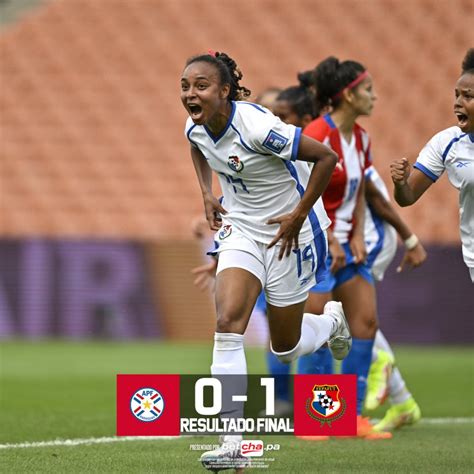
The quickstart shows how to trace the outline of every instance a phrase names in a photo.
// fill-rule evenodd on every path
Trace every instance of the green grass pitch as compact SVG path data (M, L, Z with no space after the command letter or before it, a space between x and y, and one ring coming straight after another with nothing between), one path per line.
M175 344L165 342L128 343L22 342L3 342L0 349L0 445L70 439L113 437L115 432L115 377L117 373L208 373L211 359L211 345ZM396 352L398 364L422 410L425 421L395 433L393 439L387 441L341 440L334 439L324 442L310 442L287 436L263 437L264 441L282 445L280 451L265 456L275 459L266 471L288 473L297 470L298 474L319 472L332 473L409 473L413 472L474 473L474 349L459 347L399 347ZM72 446L0 448L0 473L172 473L206 472L197 461L201 452L190 450L190 444L212 444L218 440L214 437L184 437L174 440L139 440ZM247 349L249 371L257 374L266 372L264 353L262 349ZM432 418L464 418L463 422L429 423ZM379 409L374 416L381 416L384 409Z

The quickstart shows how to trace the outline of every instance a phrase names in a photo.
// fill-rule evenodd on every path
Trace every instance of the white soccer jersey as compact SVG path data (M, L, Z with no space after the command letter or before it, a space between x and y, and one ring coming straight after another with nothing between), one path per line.
M364 237L367 250L367 263L371 269L374 277L378 281L382 280L386 269L393 259L396 252L397 244L397 233L394 227L384 220L367 204L365 216ZM370 179L383 196L389 201L389 194L384 182L376 170L372 165L365 173L366 180Z
M460 191L459 199L460 211L460 231L464 261L471 270L471 276L474 275L472 271L474 267L474 134L467 134L462 132L459 127L454 126L440 132L433 137L425 146L420 153L414 166L435 182L446 169L449 180L454 187Z
M306 188L310 173L306 162L295 161L300 139L301 129L284 123L267 109L249 102L232 102L232 112L224 129L217 138L206 126L196 125L188 118L185 131L187 137L191 144L200 150L218 176L223 194L223 206L228 212L223 218L223 225L231 224L253 240L268 244L278 232L279 224L267 225L266 221L271 218L292 212L300 200ZM323 207L322 200L318 200L304 223L298 240L302 243L311 241L331 224Z

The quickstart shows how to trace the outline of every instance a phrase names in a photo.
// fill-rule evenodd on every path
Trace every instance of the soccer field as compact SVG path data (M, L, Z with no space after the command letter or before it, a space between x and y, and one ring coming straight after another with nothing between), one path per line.
M211 345L159 343L138 343L8 342L1 345L0 471L7 473L40 472L109 472L114 473L205 472L197 460L202 452L190 450L190 444L208 444L217 442L215 437L183 437L175 439L115 439L115 377L117 373L208 373L211 360ZM263 441L282 445L280 450L271 455L270 471L285 473L297 470L301 473L312 472L448 472L465 473L474 471L474 352L473 348L435 347L424 348L400 347L396 351L399 365L422 410L424 418L418 425L400 430L389 441L371 441L344 439L316 442L306 441L287 436L263 437ZM247 349L248 365L251 373L266 373L264 353L262 349ZM383 410L374 414L380 416Z

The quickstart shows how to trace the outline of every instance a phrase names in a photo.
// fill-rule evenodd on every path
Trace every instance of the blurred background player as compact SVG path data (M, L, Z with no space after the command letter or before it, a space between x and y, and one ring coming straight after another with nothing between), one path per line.
M273 112L273 106L276 99L282 89L277 87L268 87L258 94L255 99L254 102L268 109Z
M462 65L462 72L455 86L455 93L454 112L458 121L457 125L444 130L436 134L425 146L421 151L411 173L408 160L404 158L391 162L391 176L395 187L394 196L398 204L402 206L409 206L415 203L424 193L446 170L449 180L454 187L459 190L460 224L463 258L469 270L471 279L474 283L474 48L470 48L465 56Z
M375 280L379 281L383 279L384 272L393 259L397 245L396 232L404 243L414 235L389 202L388 190L373 165L366 174L366 188L365 192L367 203L364 234L368 255L367 261L370 266ZM372 362L369 374L367 395L365 401L365 407L370 410L377 408L390 394L390 401L393 405L382 422L377 425L378 429L389 428L388 418L392 427L415 422L421 417L418 406L408 390L399 370L395 365L394 353L379 329L376 336L372 353ZM287 88L280 93L273 107L275 112L283 121L304 128L315 118L313 99L313 92L307 88L314 84L313 70L310 77L306 74L305 82L301 82L303 75L299 73L300 85ZM401 271L405 265L415 267L423 263L426 258L426 253L420 242L408 246L397 271ZM321 373L325 370L332 372L332 359L325 349L320 349L328 359L329 368L324 365L318 368L313 365L318 362L318 356L308 355L299 360L299 373ZM269 372L273 375L281 374L286 368L288 375L290 368L272 357L270 352L267 357ZM306 310L311 311L312 292L310 293ZM280 393L287 393L282 388ZM281 386L285 379L281 379Z
M397 246L397 232L405 246L405 253L396 271L401 272L405 266L418 267L426 260L426 252L416 236L398 214L390 203L387 188L373 165L366 173L365 180L365 193L367 205L365 219L365 241L368 253L367 264L370 268L375 281L381 281L386 270L394 258ZM395 358L392 350L382 331L378 328L375 338L365 400L365 409L374 410L389 397L391 406L381 421L373 428L378 431L390 431L403 425L416 423L421 417L420 408L407 388L399 370L395 365Z
M257 105L239 100L248 96L251 92L239 84L242 75L233 59L222 52L193 57L188 60L181 78L181 100L189 115L185 133L190 143L192 159L202 193L206 215L210 228L216 231L216 251L219 255L215 292L217 318L211 371L213 375L247 374L243 337L250 315L261 290L265 290L272 349L283 362L290 362L302 355L313 352L328 341L335 358L342 359L349 353L351 338L340 303L328 302L321 316L303 313L309 290L325 270L326 245L325 230L330 224L320 198L329 181L337 159L336 154L321 143L301 135L301 129L285 124L267 110ZM228 435L224 440L227 446L202 454L201 461L205 467L212 468L221 460L226 463L236 461L245 465L246 461L240 454L240 435ZM217 174L224 197L222 203L212 194L212 170ZM233 418L240 413L233 408L226 409L224 399L223 414ZM305 162L316 164L311 171Z
M367 418L361 416L362 408L366 393L367 379L372 358L372 353L377 326L376 299L373 276L368 265L364 234L364 221L366 209L364 174L371 171L370 140L366 131L355 122L359 117L371 114L376 97L371 76L363 65L355 61L340 62L336 57L328 57L315 68L316 106L318 110L331 106L331 112L311 122L303 133L326 144L337 152L339 159L323 198L324 205L332 222L328 235L329 250L328 263L330 271L325 280L313 289L311 306L320 308L332 297L342 302L350 324L353 340L351 352L342 365L342 373L357 374L357 390L358 436L369 439L381 439L391 437L390 433L380 433L375 431ZM332 357L325 347L311 358L311 372L332 373Z

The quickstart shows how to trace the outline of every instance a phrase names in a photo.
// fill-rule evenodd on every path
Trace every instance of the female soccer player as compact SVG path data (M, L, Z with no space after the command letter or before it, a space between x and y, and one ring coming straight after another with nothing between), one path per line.
M426 253L420 241L412 242L414 235L389 202L389 195L384 183L372 164L365 176L365 193L367 204L365 214L364 239L368 253L367 262L376 281L382 280L386 269L393 259L397 245L397 232L407 247L405 254L397 270L401 271L404 266L417 267L425 261ZM377 429L386 431L401 424L413 423L420 418L420 410L414 399L408 390L399 370L395 365L394 353L379 329L376 334L372 355L372 361L368 381L368 390L365 402L366 409L376 409L390 394L391 407ZM282 90L274 105L274 111L284 122L305 128L313 119L312 95L308 92L307 83ZM298 373L332 373L332 358L327 348L321 348L316 353L299 359ZM269 371L273 375L280 374L282 365L268 354ZM316 309L312 303L313 293L310 293L305 310L311 313ZM327 366L317 367L321 362L328 361Z
M205 212L210 228L216 231L216 251L219 255L215 292L217 320L211 371L213 375L247 373L243 344L243 336L252 310L262 287L266 294L272 350L282 361L289 362L304 354L312 353L327 341L336 359L343 359L350 349L351 339L340 303L328 302L323 315L303 314L308 291L324 272L326 246L324 231L330 224L320 198L329 180L337 159L336 154L325 145L301 135L301 129L285 124L267 110L251 103L240 101L251 93L239 83L242 76L235 62L224 52L197 56L188 60L181 78L181 100L189 115L185 131L191 146L191 155L203 197ZM227 449L221 448L202 455L202 462L206 466L240 457L238 443L240 436L224 438ZM212 193L212 170L217 174L223 193L222 204ZM305 162L315 163L312 172ZM234 449L229 449L229 441L233 441Z
M455 93L454 112L458 120L458 124L436 134L425 146L421 151L414 166L414 170L410 172L409 161L405 158L392 162L390 167L392 180L395 186L394 197L400 206L408 206L414 204L423 194L442 174L446 169L450 183L460 191L459 201L460 205L460 229L464 262L469 269L471 279L474 283L474 48L470 48L467 53L462 64L462 72L455 86Z
M329 57L318 65L315 70L316 100L317 110L330 106L331 112L315 120L306 127L304 134L316 139L330 146L338 155L338 162L329 184L323 195L324 206L333 223L328 231L330 272L327 278L315 288L312 297L320 308L333 297L343 302L353 337L352 349L342 365L342 373L357 374L358 436L374 439L391 437L390 433L376 433L367 419L361 416L362 406L365 396L368 376L377 324L375 288L371 270L367 264L367 252L364 239L364 216L366 207L364 175L371 170L370 141L368 134L356 122L359 117L370 115L376 98L370 73L360 63L353 61L340 62L336 57ZM323 349L317 356L317 365L323 371L331 356Z

